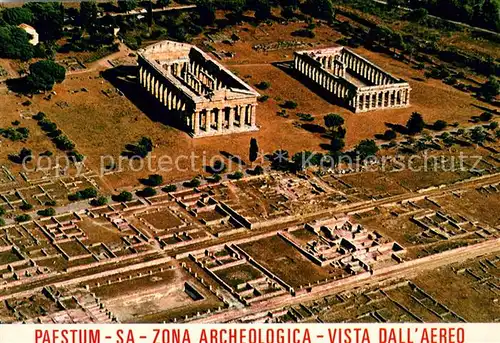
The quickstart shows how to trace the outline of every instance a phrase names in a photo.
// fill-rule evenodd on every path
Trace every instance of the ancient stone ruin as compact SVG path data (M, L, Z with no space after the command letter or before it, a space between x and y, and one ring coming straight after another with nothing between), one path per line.
M170 115L194 137L203 137L253 131L259 130L256 124L256 110L258 93L230 71L218 63L198 48L194 46L170 41L162 41L140 50L138 54L139 74L139 82L143 87L164 105L166 116Z
M378 109L407 107L410 103L410 84L390 74L361 56L344 47L329 48L294 52L294 69L314 82L327 91L336 99L341 101L344 105L357 113Z

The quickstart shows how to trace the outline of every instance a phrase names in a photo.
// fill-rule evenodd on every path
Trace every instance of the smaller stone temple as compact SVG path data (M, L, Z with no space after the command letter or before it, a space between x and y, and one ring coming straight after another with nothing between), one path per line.
M259 130L256 124L256 112L258 93L230 71L198 48L192 45L170 41L163 41L147 47L138 51L139 83L162 104L165 111L164 116L170 116L194 138L248 132Z
M411 87L407 82L390 74L361 56L344 47L340 46L331 48L294 52L294 69L317 84L330 94L341 103L356 113L382 109L408 107L410 103L410 95Z

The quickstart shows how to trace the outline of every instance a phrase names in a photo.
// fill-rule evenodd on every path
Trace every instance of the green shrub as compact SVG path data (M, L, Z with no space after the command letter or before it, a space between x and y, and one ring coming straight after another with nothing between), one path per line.
M41 216L48 217L53 216L57 213L56 212L53 208L48 208L44 209L37 211L37 214Z
M171 185L168 185L162 188L163 191L168 193L169 192L175 192L177 190L177 186L173 184L169 184Z
M298 105L295 101L289 100L287 100L282 106L283 108L290 109L295 109L299 106Z
M271 84L270 83L266 81L263 81L255 85L258 89L263 90L268 90L266 89L270 88Z
M22 214L20 215L19 215L15 217L15 221L19 223L24 222L31 220L31 216L27 214Z
M19 207L24 211L28 211L32 209L33 207L33 205L25 201L23 201L22 205Z

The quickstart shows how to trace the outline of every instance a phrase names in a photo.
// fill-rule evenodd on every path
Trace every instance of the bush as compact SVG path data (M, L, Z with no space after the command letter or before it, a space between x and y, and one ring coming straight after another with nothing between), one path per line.
M91 201L91 205L96 206L103 206L107 204L108 202L108 198L104 196L99 196L99 197Z
M31 220L31 216L27 214L21 214L23 215L19 215L15 217L15 221L19 223L24 222Z
M97 196L97 191L94 187L90 187L85 189L69 195L68 198L71 201L84 200L94 198Z
M23 201L23 204L19 207L24 211L28 211L32 209L33 207L33 205L25 201Z
M235 172L229 176L231 179L238 180L242 178L243 178L244 174L240 171L237 171Z
M77 162L81 162L84 160L85 156L76 151L73 150L73 151L68 152L67 155L70 159L72 161L75 163Z
M133 198L133 194L130 192L126 191L122 191L121 193L115 196L114 195L114 200L120 202L128 202L132 200Z
M386 130L384 134L383 135L383 139L389 141L396 139L397 135L395 131L391 130Z
M366 139L362 141L355 147L355 151L358 156L362 159L366 159L368 157L373 156L377 153L379 149L375 142L375 141L367 139Z
M38 121L38 125L42 128L43 131L48 132L52 132L56 130L57 130L57 125L49 120L48 120L43 117Z
M152 186L153 187L161 185L163 182L163 178L161 175L157 174L152 174L146 179L142 180L142 183L148 186Z
M315 34L313 30L311 29L300 29L293 32L292 31L292 36L310 38L315 38Z
M25 141L29 136L29 129L27 128L22 127L16 128L8 127L10 128L4 129L0 128L0 135L12 141Z
M37 214L41 216L48 217L53 216L57 213L56 212L53 208L49 208L45 209L37 211Z
M262 166L256 166L253 171L254 175L260 175L264 174L264 170Z
M63 135L59 135L53 139L53 141L57 148L61 150L66 151L74 149L75 145L67 136Z
M270 88L271 84L269 82L263 81L255 85L256 87L257 88L261 90L268 90L266 89Z
M44 205L47 206L56 206L56 204L57 204L55 200L48 200L50 201L46 201Z
M310 122L314 121L314 118L311 114L307 113L297 113L297 116L303 121Z
M289 100L287 100L282 106L283 108L290 109L295 109L299 106L298 105L295 101Z
M177 186L173 184L169 184L171 185L168 185L162 188L163 191L168 193L171 192L175 192L177 190Z
M493 114L489 112L483 112L479 117L480 120L485 122L489 121L493 118Z
M489 129L493 131L497 129L499 127L499 123L495 121L496 122L491 122L489 126Z
M156 195L157 193L157 192L154 188L150 187L146 187L140 191L137 192L138 195L144 197L151 197Z
M257 101L262 103L265 102L269 99L269 96L268 95L265 95L258 97Z
M194 178L185 184L189 187L193 187L194 188L200 186L201 182L196 176L195 178Z
M222 179L221 175L216 173L217 174L213 174L212 177L209 178L208 181L213 183L217 183L221 181Z
M128 144L126 147L126 151L122 152L122 155L127 156L131 158L136 157L145 158L153 149L153 144L152 140L148 137L143 136L138 142L137 144Z
M439 131L444 130L448 125L448 123L446 121L442 120L437 120L433 125L433 129Z
M226 166L223 161L219 160L216 160L211 168L211 172L215 174L219 173L223 173L226 169Z
M3 207L0 206L0 217L5 215L6 211Z
M2 218L0 218L0 227L5 226L5 224L6 224L4 219Z
M33 120L34 119L38 121L45 119L46 117L45 113L41 112L38 112L37 114L33 116Z

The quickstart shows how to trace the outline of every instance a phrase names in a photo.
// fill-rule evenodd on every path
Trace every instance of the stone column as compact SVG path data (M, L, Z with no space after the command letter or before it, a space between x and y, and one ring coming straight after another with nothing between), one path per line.
M207 133L211 132L212 128L211 127L211 111L210 109L206 109L204 112L205 120L204 119L205 126L205 130Z
M161 103L163 103L163 92L164 94L163 90L164 86L163 83L161 83L159 89L159 94L158 98Z
M167 107L168 107L168 100L167 102L168 94L168 89L166 86L163 92L163 105Z
M151 83L150 74L151 73L147 72L146 77L145 83L145 87L148 92L150 92L151 87Z
M230 107L229 110L229 118L228 129L231 131L235 130L234 129L234 124L236 109L236 107Z
M219 108L218 109L214 109L214 111L217 111L217 131L220 133L222 133L223 129L223 122L224 110Z
M246 117L246 106L239 106L238 110L240 115L240 118L239 127L243 129L245 127Z
M193 114L194 130L194 134L197 135L199 134L200 130L200 112L195 111Z
M252 127L256 127L256 105L251 105L250 112L250 124Z

